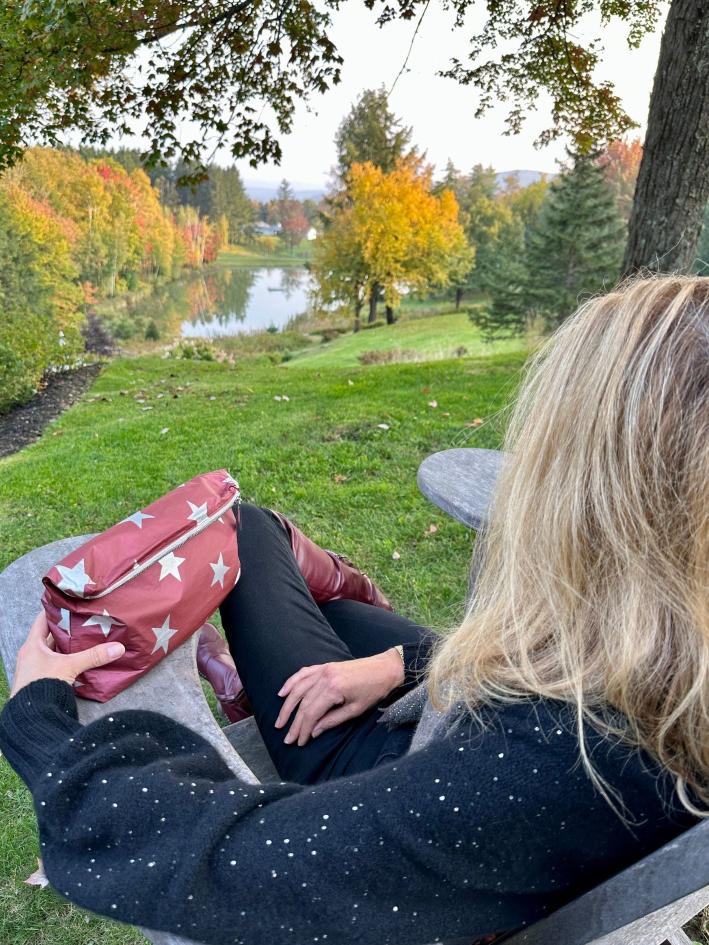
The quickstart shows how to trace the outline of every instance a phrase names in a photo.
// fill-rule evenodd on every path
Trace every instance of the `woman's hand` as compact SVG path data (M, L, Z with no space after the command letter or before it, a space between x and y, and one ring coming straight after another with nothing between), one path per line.
M55 651L53 637L49 634L45 614L42 610L35 619L26 640L20 648L11 691L11 697L15 695L19 689L31 682L41 678L55 678L73 684L77 676L85 670L105 665L121 656L125 650L123 644L117 642L103 643L74 654L61 654Z
M277 728L284 726L297 706L298 711L284 740L287 745L296 741L300 747L311 737L316 737L324 731L359 715L388 695L391 691L404 682L404 666L399 652L394 648L371 657L304 667L289 678L277 694L286 698L275 724Z

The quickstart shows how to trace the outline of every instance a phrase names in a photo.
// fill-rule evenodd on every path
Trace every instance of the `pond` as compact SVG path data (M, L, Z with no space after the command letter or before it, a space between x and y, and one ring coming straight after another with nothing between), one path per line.
M263 330L270 327L283 328L293 316L306 312L309 307L308 294L312 278L306 269L270 267L249 268L224 266L205 270L175 282L158 286L148 295L137 298L120 300L111 308L113 317L135 326L141 336L148 322L154 322L162 339L183 337L206 338Z
M292 317L308 311L308 292L312 279L306 270L290 268L222 268L199 279L201 291L194 298L193 312L181 324L181 337L212 337L266 329L272 326L282 328Z

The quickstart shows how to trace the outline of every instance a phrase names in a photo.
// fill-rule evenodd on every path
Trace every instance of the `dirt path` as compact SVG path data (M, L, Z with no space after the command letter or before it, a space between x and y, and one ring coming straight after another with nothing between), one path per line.
M78 400L101 370L102 364L97 363L84 366L76 370L57 374L50 377L45 388L40 391L28 402L12 409L8 413L0 415L0 457L8 456L39 438L48 423Z

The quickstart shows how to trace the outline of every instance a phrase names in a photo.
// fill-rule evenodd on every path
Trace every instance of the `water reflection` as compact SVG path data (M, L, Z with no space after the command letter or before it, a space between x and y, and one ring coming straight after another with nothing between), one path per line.
M213 271L188 282L185 287L188 298L189 315L181 321L180 332L183 337L212 337L262 329L272 326L280 328L292 317L308 310L309 273L301 269L233 269L225 268Z
M308 293L312 279L306 269L284 268L234 268L224 267L210 270L170 283L156 286L149 295L137 298L125 298L117 303L114 317L137 327L141 336L149 322L154 322L161 339L184 337L213 337L265 329L272 325L280 329L294 316L309 310Z

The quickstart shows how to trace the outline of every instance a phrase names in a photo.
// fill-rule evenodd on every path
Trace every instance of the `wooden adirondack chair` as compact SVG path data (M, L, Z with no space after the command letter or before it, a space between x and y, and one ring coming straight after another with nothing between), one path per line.
M683 834L676 840L531 927L506 939L509 945L661 945L665 940L677 945L690 942L680 928L709 903L709 820ZM237 776L249 782L279 780L252 718L220 729L205 699L196 667L196 636L191 638L122 694L104 704L78 699L80 721L87 723L100 716L124 708L140 708L165 712L211 741ZM421 465L417 479L423 494L465 525L478 530L484 527L503 455L489 450L459 449L431 455ZM19 649L40 606L41 578L52 564L93 536L85 535L61 539L31 551L13 562L0 575L0 655L8 680L12 679ZM152 945L191 945L186 939L167 933L140 929Z

